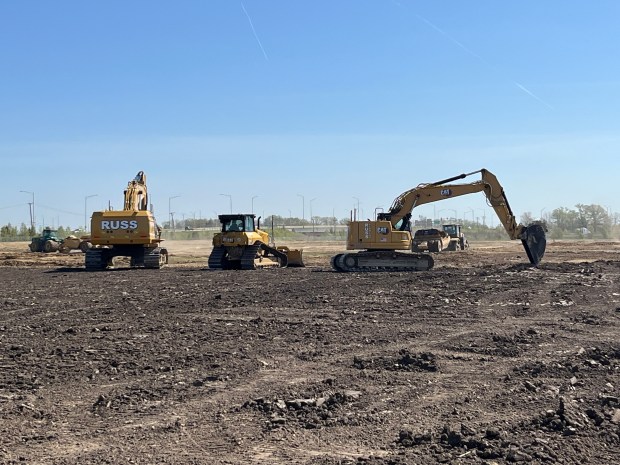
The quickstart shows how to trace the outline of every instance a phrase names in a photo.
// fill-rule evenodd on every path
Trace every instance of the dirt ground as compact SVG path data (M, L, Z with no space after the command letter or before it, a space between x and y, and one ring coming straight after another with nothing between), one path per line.
M434 270L417 273L332 273L328 258L343 249L343 243L316 242L286 245L303 248L307 268L249 271L212 271L205 267L211 244L202 241L168 242L172 263L162 270L129 269L124 263L109 271L85 273L82 253L45 255L28 253L25 244L0 244L0 464L386 464L485 463L616 464L620 451L620 242L552 242L539 268L531 268L518 242L474 243L469 251L436 254Z

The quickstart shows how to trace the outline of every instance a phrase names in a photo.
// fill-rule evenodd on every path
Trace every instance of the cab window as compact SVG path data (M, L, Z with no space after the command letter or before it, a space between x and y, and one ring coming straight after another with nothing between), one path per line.
M236 232L243 231L243 224L242 220L234 219L232 219L227 221L224 225L224 232Z

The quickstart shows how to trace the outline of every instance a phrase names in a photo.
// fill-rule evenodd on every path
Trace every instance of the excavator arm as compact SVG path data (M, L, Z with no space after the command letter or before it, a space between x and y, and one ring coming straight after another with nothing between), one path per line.
M545 230L540 224L535 223L528 226L518 224L509 204L503 188L494 174L485 169L460 175L430 184L421 184L414 188L403 193L395 199L388 212L380 213L377 219L390 221L394 229L405 230L411 216L411 212L415 207L425 204L463 195L480 192L484 192L488 202L495 212L509 236L512 240L521 239L529 259L531 263L537 265L543 257L546 245ZM456 184L450 184L454 181L462 179L477 173L481 173L481 179L470 183Z
M124 206L123 210L128 211L148 211L148 198L146 182L146 176L144 172L140 171L133 180L129 182L127 188L124 192Z

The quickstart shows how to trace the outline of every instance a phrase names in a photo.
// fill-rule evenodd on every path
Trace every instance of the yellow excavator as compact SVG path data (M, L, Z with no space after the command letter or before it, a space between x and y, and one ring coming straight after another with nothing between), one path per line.
M129 183L124 192L124 205L123 210L110 210L93 212L91 219L91 241L92 247L85 252L85 266L87 271L103 270L112 265L114 257L123 256L130 257L130 267L160 268L168 262L168 251L160 246L161 240L161 229L157 224L152 212L148 210L148 196L146 182L146 175L141 170Z
M485 168L474 172L459 175L437 182L420 185L403 193L395 199L388 212L378 213L376 221L351 221L348 229L347 250L361 250L360 252L336 254L331 260L332 269L340 272L361 271L423 271L431 269L435 263L431 255L402 252L412 250L411 215L413 208L425 204L472 193L483 192L512 240L520 239L531 264L538 265L544 254L546 246L545 228L539 223L533 223L527 226L517 223L503 189L495 176ZM478 173L481 173L481 180L456 185L450 183Z
M270 243L269 234L265 231L260 229L260 216L257 221L255 214L227 214L218 216L222 227L220 232L213 236L213 248L208 260L208 266L212 269L226 269L254 270L258 268L277 267L303 267L302 251L297 249L290 249L284 246L276 246Z

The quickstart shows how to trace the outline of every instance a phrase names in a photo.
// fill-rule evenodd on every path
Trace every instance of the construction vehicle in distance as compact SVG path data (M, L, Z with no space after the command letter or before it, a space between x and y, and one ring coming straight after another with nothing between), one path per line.
M57 231L47 227L43 229L41 236L32 237L29 247L31 252L43 252L48 253L57 252L60 248L63 241L57 236Z
M92 246L91 239L89 235L83 235L79 237L74 235L70 235L63 239L58 250L62 253L69 253L74 250L79 250L85 254Z
M422 252L426 251L430 252L455 251L465 250L469 248L469 244L462 230L462 225L458 224L444 224L441 229L433 228L415 230L412 240L412 252Z
M441 226L443 230L451 239L450 243L446 249L447 250L452 251L465 250L469 248L469 243L462 229L462 225L458 224L445 224Z
M544 254L546 246L545 228L539 223L533 223L527 226L517 223L502 187L495 176L485 168L468 174L463 174L433 183L420 185L403 193L395 199L388 212L379 213L375 221L360 221L353 217L348 227L347 250L361 250L360 252L336 254L331 260L332 269L340 272L359 271L422 271L432 269L434 262L431 255L402 252L412 250L411 213L416 206L473 193L483 192L512 240L520 239L531 264L538 265ZM481 172L481 180L463 184L449 184L459 179Z
M412 239L411 250L414 252L440 252L444 250L452 250L453 247L461 247L457 245L458 239L453 240L447 232L436 228L429 228L427 229L420 229L415 232Z
M148 208L148 195L146 183L146 175L141 170L133 180L129 182L124 194L124 205L123 210L110 210L93 212L91 220L91 242L93 247L86 251L85 258L85 266L87 271L103 270L109 266L113 266L113 258L121 256L130 257L130 266L159 269L168 262L168 253L166 249L161 247L161 228L157 225L154 215Z
M265 231L260 229L260 216L257 221L255 214L226 214L218 216L221 226L221 231L213 236L213 248L208 260L208 266L212 269L224 269L253 270L258 268L277 267L303 267L302 251L282 246L277 247L270 242L269 234Z

